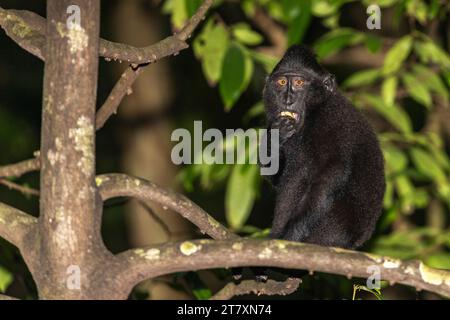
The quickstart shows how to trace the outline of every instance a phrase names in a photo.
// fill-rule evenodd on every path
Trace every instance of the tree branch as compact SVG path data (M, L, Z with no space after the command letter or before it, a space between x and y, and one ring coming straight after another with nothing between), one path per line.
M131 87L134 82L138 77L141 70L141 66L134 67L130 66L123 73L120 78L117 82L109 95L107 99L101 107L96 114L96 131L102 128L111 115L115 114L119 106L125 95L131 93Z
M28 234L36 228L37 222L36 218L8 205L0 203L0 236L20 249L22 249L24 241Z
M266 47L260 48L260 51L268 53L275 56L279 57L283 55L287 45L287 32L270 17L261 7L257 7L252 18L253 21L260 30L264 32L264 33L272 44L272 47Z
M115 286L129 292L134 285L145 279L177 272L225 267L258 266L278 267L292 269L299 269L343 275L349 277L359 277L366 278L372 274L374 265L380 271L381 279L388 280L391 284L398 283L414 287L418 290L426 290L450 297L450 271L431 268L418 261L403 261L391 258L366 253L302 243L274 240L241 239L221 241L213 240L200 240L183 242L130 250L118 255L114 264L108 266L108 272L114 275L113 279Z
M179 33L168 37L155 44L141 48L100 39L99 50L99 55L108 59L124 61L134 64L139 64L152 63L165 57L179 53L182 50L188 48L186 41L204 16L213 3L213 0L205 0L196 13ZM0 24L10 38L20 45L22 48L43 60L45 59L46 25L46 19L32 12L20 10L6 10L0 7ZM63 25L61 31L66 32L65 25Z
M107 174L96 177L96 182L103 201L115 197L133 197L142 200L153 201L173 210L179 213L198 227L202 232L207 234L213 238L223 240L237 238L237 236L231 232L198 206L181 194L165 189L149 181L140 178L136 178L121 174Z
M39 191L35 189L24 186L21 185L14 182L10 181L6 179L1 179L0 177L0 184L1 184L9 188L9 189L18 191L26 195L40 196L39 195Z
M232 282L229 283L209 299L212 300L228 300L236 296L249 294L264 295L287 295L291 294L297 290L302 281L298 278L289 278L284 281L280 282L273 280L269 280L266 282L259 282L252 280L245 280L238 284L235 284Z
M37 157L32 159L22 161L18 163L4 166L0 168L0 177L19 177L26 173L33 171L36 171L40 169L40 159L41 158Z

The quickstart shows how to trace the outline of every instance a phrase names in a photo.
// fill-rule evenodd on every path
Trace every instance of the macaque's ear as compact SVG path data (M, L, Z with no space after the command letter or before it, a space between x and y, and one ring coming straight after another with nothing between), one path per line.
M337 85L336 80L334 75L329 74L329 75L326 76L323 82L325 87L328 91L332 92L336 91L337 87Z

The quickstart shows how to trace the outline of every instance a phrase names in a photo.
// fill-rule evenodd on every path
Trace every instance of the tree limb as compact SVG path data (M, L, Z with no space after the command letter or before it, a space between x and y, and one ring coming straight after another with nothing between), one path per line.
M237 238L237 236L231 232L194 203L181 194L165 189L149 181L140 178L136 178L123 174L107 174L96 177L96 182L103 201L115 197L133 197L142 200L153 201L173 210L179 213L198 227L202 232L207 234L213 238L223 240Z
M0 184L1 184L9 188L9 189L18 191L26 195L40 196L39 195L39 191L35 189L24 186L21 185L14 182L10 181L6 179L1 179L0 177Z
M205 15L207 11L213 3L213 0L205 0L196 13L179 33L168 37L155 44L141 48L128 45L100 39L99 50L99 55L108 59L124 61L134 64L139 64L152 63L165 57L176 54L182 50L188 48L186 41ZM45 59L46 25L46 19L32 12L21 10L7 10L0 7L0 24L10 38L20 45L22 48L43 60Z
M225 267L258 266L278 267L292 269L299 269L343 275L349 277L357 277L366 278L373 274L373 267L378 268L382 279L387 280L392 284L397 283L408 285L414 287L418 290L426 290L450 297L450 271L431 268L416 260L412 261L405 261L361 252L294 242L275 240L242 239L221 241L215 240L200 240L166 244L158 246L129 250L118 255L114 264L108 266L108 272L114 274L113 279L115 286L129 292L134 285L145 279L177 272Z
M40 159L41 158L37 157L36 158L25 160L18 163L4 166L0 167L0 177L19 177L26 173L33 171L36 171L40 169Z
M229 283L209 299L211 300L228 300L236 296L249 294L264 295L287 295L291 294L296 291L301 283L301 279L297 278L289 278L284 281L280 282L270 279L266 282L258 282L254 280L245 280L238 284L235 284L232 282Z
M264 32L264 33L272 44L272 47L265 47L259 48L259 52L260 51L279 57L283 55L287 45L287 32L268 15L260 6L255 9L254 15L251 17L253 21L260 30Z
M141 70L141 66L134 67L130 66L123 73L120 78L117 82L106 100L96 114L96 131L102 128L111 115L115 114L119 106L125 95L131 93L131 87L134 82L138 77Z
M20 249L23 247L23 243L26 237L30 232L34 230L37 224L37 220L36 218L6 204L0 203L0 236Z

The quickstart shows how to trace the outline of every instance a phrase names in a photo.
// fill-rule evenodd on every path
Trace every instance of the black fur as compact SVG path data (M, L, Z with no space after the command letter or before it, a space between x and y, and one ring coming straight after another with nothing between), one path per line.
M272 238L283 239L346 248L357 248L370 238L382 210L382 203L385 186L383 157L375 134L366 120L339 91L333 76L318 64L314 55L308 48L301 46L292 46L267 79L263 92L268 129L280 129L280 168L277 174L270 177L276 192L276 202L272 229L270 234ZM299 115L298 119L280 116L281 111L291 110ZM294 80L304 80L302 85L294 86ZM286 80L285 86L278 83L281 77Z

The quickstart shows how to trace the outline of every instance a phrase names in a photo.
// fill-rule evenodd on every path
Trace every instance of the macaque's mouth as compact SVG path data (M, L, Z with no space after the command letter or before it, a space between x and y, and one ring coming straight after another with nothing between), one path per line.
M283 117L289 117L295 120L296 121L300 120L299 119L299 114L295 112L291 111L285 111L287 110L280 112L280 116Z

